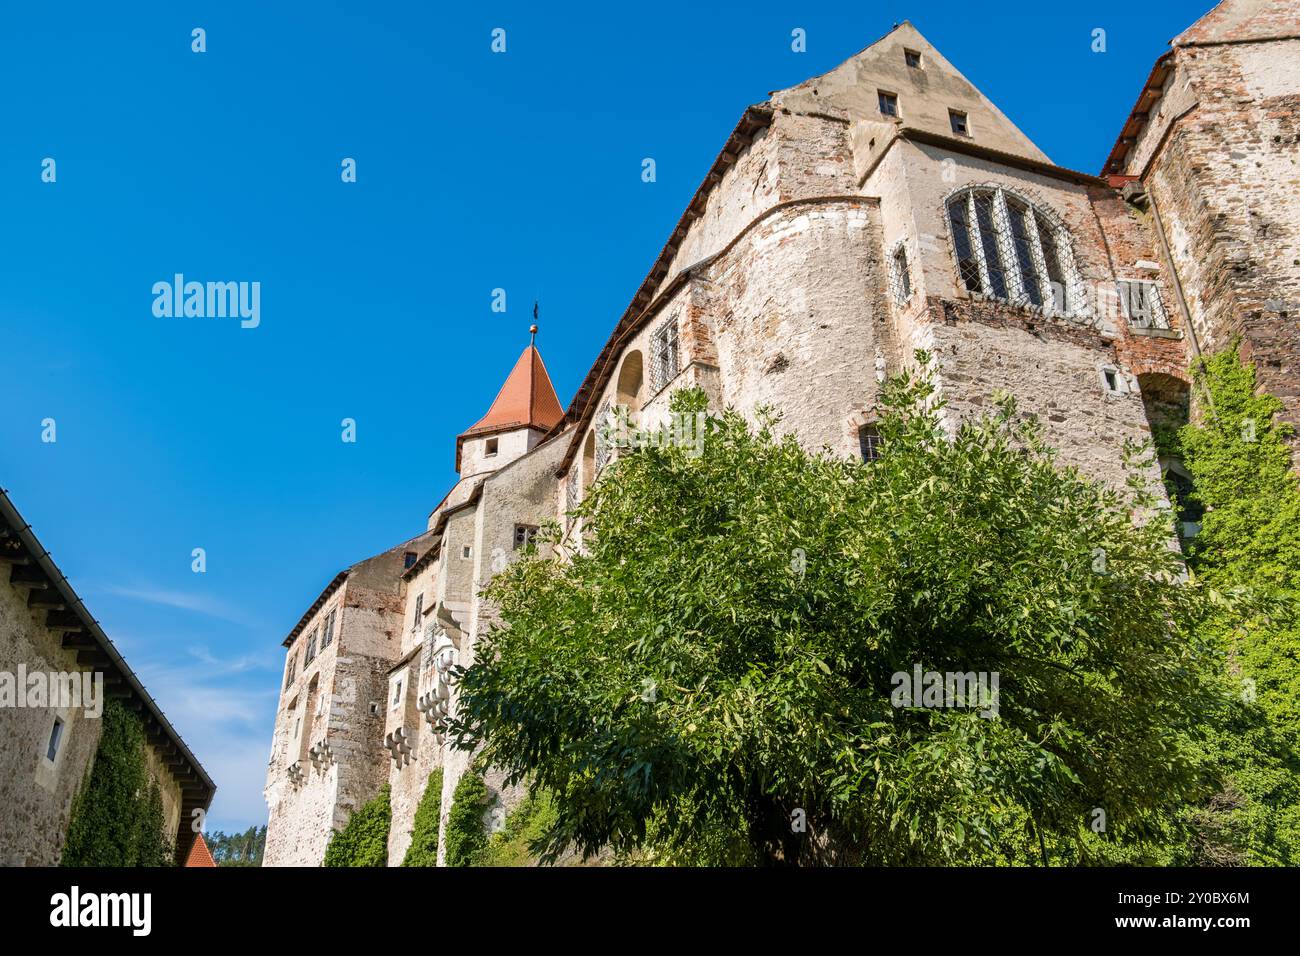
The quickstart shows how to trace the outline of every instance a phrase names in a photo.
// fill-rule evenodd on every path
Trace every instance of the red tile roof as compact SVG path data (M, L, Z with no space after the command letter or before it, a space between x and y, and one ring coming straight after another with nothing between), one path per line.
M488 411L482 418L457 438L457 470L459 465L461 441L468 437L526 427L548 431L564 418L564 413L538 350L531 343L520 356Z
M191 847L187 858L184 864L185 867L200 867L215 868L217 865L212 856L201 833L198 833Z

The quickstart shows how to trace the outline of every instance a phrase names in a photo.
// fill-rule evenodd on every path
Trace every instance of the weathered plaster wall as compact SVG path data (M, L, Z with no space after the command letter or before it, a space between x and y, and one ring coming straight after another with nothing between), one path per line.
M0 707L0 866L56 866L63 848L72 805L95 756L102 725L79 708ZM80 672L75 653L61 647L61 635L44 627L45 610L33 611L26 604L28 590L8 584L9 564L0 562L0 671L17 676L19 664L29 672ZM64 720L62 742L53 763L45 758L55 716Z

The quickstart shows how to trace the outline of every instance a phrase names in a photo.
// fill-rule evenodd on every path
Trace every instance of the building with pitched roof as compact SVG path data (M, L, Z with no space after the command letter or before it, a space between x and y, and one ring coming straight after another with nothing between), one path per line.
M0 489L0 570L5 576L0 588L0 866L51 866L60 863L75 800L93 768L101 733L104 698L115 698L140 715L145 737L146 770L161 796L165 834L174 845L177 861L185 860L216 790L215 784L68 581L5 492ZM33 699L15 699L14 692ZM42 687L39 696L28 692Z
M342 638L313 664L303 622L289 637L285 684L266 790L271 809L266 864L319 864L331 828L341 827L348 807L389 783L393 809L388 861L400 863L430 770L443 767L443 820L469 756L446 746L442 721L456 707L452 666L473 664L476 643L495 618L480 589L548 521L560 522L562 551L579 543L583 529L571 513L618 454L604 426L619 408L631 424L652 428L668 422L671 393L688 385L750 417L764 404L781 410L781 427L806 446L869 461L881 452L874 420L883 379L911 367L918 349L932 355L947 428L985 412L995 391L1011 392L1021 412L1036 417L1062 464L1120 488L1126 481L1125 444L1187 421L1192 409L1188 367L1198 354L1240 336L1294 419L1298 409L1296 310L1300 308L1300 172L1300 1L1226 0L1178 38L1157 65L1100 176L1058 166L910 23L903 23L836 68L747 107L563 413L533 345L521 355L488 413L455 441L459 481L430 514L423 537L394 551L409 560L367 607L366 680L336 669L353 648ZM326 717L310 731L331 754L346 740L353 755L324 762L305 759L314 750L281 746L315 699L303 688L320 679ZM497 826L518 796L489 771L489 821ZM1175 459L1148 467L1151 485L1188 480ZM356 721L367 706L375 717L360 734ZM1195 533L1194 514L1183 514L1185 534Z

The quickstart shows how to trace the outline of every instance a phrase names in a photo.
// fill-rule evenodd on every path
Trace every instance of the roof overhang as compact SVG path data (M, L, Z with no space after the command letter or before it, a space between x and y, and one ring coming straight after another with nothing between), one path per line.
M181 790L180 825L177 836L176 857L179 862L187 857L195 835L189 823L195 809L207 811L216 792L215 784L106 634L11 501L6 491L0 488L0 557L12 567L10 581L19 580L29 588L28 606L35 610L46 610L45 627L62 633L62 647L76 653L79 665L104 674L105 696L124 699L128 706L142 714L146 737Z
M1164 85L1173 67L1171 60L1175 52L1171 49L1162 54L1157 60L1117 138L1115 143L1103 166L1102 175L1120 175L1125 166L1127 156L1148 119L1152 107L1163 94Z

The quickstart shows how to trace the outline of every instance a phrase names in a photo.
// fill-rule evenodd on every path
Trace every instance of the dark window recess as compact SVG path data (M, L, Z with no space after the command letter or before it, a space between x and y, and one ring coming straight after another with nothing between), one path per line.
M913 68L921 68L921 53L917 51L909 49L904 49L906 65Z
M954 110L949 110L950 124L953 132L959 135L969 135L969 130L967 116L965 112Z
M517 524L514 529L514 548L517 550L526 548L534 539L538 531L536 526Z
M288 688L292 683L296 675L296 667L297 657L295 652L290 657L286 674L285 687Z
M417 557L416 552L409 551L404 553L404 569L408 569L416 563Z
M1065 271L1061 263L1060 252L1055 239L1055 231L1045 218L1035 212L1037 230L1042 246L1047 273L1051 288L1052 306L1058 312L1066 312L1067 304L1065 277Z
M1018 200L1008 197L1007 202L1008 217L1010 221L1014 250L1026 296L1033 305L1042 306L1043 298L1039 285L1027 220L1032 214L1031 210Z
M895 117L899 116L897 95L878 90L878 95L879 109L881 113L887 116Z
M952 202L948 206L956 254L958 259L960 279L967 290L971 292L982 292L982 285L979 266L971 243L966 198L963 196Z
M499 442L498 438L490 438L486 440L485 451L485 456L493 456L497 455L498 451Z
M1006 268L997 239L997 233L994 227L992 210L993 200L992 194L984 193L974 193L973 197L977 222L992 295L1000 299L1007 299Z
M412 632L418 632L421 619L423 604L423 593L421 592L417 597L415 605L413 619L411 628Z
M877 426L869 424L861 427L859 431L860 454L863 462L873 462L879 460L882 454L882 439L879 433Z
M304 667L311 664L317 653L318 631L313 631L308 641L305 658Z
M63 720L55 716L48 743L46 756L48 760L53 761L56 759L61 741L63 730Z
M327 618L325 623L320 647L322 651L326 648L329 647L333 640L336 615L336 610L331 610Z
M1189 524L1198 526L1203 519L1205 508L1203 504L1194 499L1195 488L1191 478L1172 468L1165 469L1164 477L1167 491L1176 503L1178 520L1182 526ZM1184 537L1190 537L1188 530L1184 526Z

